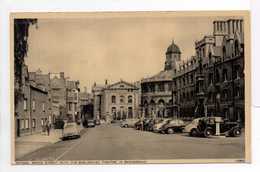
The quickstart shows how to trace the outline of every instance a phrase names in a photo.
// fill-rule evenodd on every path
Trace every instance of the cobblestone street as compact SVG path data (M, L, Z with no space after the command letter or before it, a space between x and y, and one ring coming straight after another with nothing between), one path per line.
M220 158L225 159L233 158L235 159L239 158L243 159L244 155L244 133L241 137L213 138L207 138L189 137L186 133L182 133L170 135L164 134L158 134L150 132L139 131L131 128L120 128L117 124L107 125L106 124L93 128L85 129L87 130L83 136L79 139L60 142L40 149L17 160L34 160L32 161L46 160L123 160L172 159L206 159L204 158L212 159L216 159Z

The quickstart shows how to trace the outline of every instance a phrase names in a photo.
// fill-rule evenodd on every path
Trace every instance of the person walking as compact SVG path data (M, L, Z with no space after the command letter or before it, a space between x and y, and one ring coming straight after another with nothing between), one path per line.
M47 134L49 137L50 131L50 125L48 121L46 123L46 128Z

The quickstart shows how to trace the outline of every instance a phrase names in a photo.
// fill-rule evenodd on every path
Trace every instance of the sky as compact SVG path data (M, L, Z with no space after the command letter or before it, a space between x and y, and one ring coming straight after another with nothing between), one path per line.
M44 74L49 72L56 73L63 71L70 80L79 80L81 89L86 86L89 92L95 81L98 84L104 84L106 78L110 84L116 82L121 79L130 82L134 82L146 77L151 76L163 70L164 66L166 49L171 44L172 40L178 45L182 53L181 58L185 60L195 54L195 41L201 39L206 35L212 34L213 30L213 22L217 18L201 17L171 17L149 16L130 16L117 17L114 15L110 17L109 14L105 17L67 18L43 18L38 19L37 27L31 26L29 32L29 46L28 55L26 58L26 63L29 67L29 71L35 71L40 68Z

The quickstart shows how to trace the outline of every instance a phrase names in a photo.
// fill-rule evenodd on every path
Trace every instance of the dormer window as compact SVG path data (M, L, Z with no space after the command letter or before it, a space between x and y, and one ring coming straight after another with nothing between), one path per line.
M124 88L124 85L120 85L120 88Z

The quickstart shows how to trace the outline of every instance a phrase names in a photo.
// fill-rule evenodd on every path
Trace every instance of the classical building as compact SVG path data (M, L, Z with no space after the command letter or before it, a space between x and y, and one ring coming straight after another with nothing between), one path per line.
M129 118L136 118L138 114L139 106L139 88L135 85L122 80L113 84L108 84L106 80L105 85L99 85L95 84L92 88L92 92L94 97L94 116L98 118L104 119L107 121L124 119Z
M172 42L167 49L166 54L166 59L165 63L164 70L155 75L151 77L147 78L141 80L141 92L142 90L141 99L141 104L143 111L144 116L147 117L171 117L173 116L172 109L172 83L173 85L172 78L178 69L179 65L181 61L181 52L178 46L172 40Z
M173 75L173 110L182 117L218 116L235 121L236 120L244 121L244 56L243 19L229 19L231 20L215 21L213 23L213 35L205 36L202 40L195 42L196 57L192 57L189 61L185 62L180 66L175 75Z

